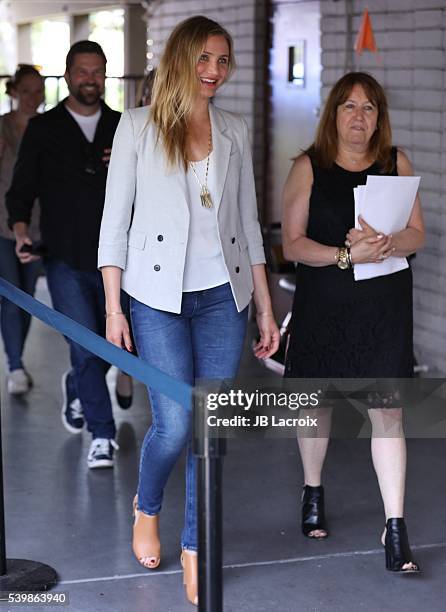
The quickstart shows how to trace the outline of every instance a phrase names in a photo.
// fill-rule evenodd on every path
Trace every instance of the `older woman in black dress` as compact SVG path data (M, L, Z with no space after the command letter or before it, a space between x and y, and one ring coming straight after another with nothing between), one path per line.
M353 188L366 183L367 175L412 175L412 166L404 152L392 146L390 126L385 93L375 79L366 73L348 73L336 83L328 98L314 144L295 160L285 186L283 213L283 241L285 258L297 262L297 284L285 371L287 378L407 378L413 376L412 303L412 281L410 268L391 274L355 282L352 267L357 263L379 263L392 256L406 257L419 249L424 243L424 228L420 204L417 196L407 227L394 235L385 235L360 218L361 230L354 229L354 203ZM369 412L372 424L372 457L384 505L386 525L382 540L386 551L386 568L395 571L418 572L410 551L403 515L406 460L406 447L402 424L402 411L398 402L388 408L388 398L378 395L378 401ZM320 437L302 437L298 439L305 477L302 511L302 530L308 537L323 538L328 536L325 520L321 472L328 445L328 433ZM330 408L317 411L321 421L330 424Z

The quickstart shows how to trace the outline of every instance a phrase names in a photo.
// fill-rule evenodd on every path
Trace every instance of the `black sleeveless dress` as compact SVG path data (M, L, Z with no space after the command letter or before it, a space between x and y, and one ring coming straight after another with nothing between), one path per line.
M413 342L412 277L410 268L390 275L359 281L354 281L353 270L341 270L335 265L315 267L298 264L289 343L285 367L285 377L302 378L409 378L413 376ZM377 163L361 172L350 172L335 164L331 169L321 169L312 161L314 180L310 201L307 237L329 246L343 246L348 230L354 226L354 201L353 188L366 183L367 175L381 174ZM395 168L389 175L396 175L396 148L392 152Z

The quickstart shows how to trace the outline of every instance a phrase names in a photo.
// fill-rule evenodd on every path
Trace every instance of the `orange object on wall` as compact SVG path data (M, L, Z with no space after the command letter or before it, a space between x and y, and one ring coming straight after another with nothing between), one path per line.
M356 41L355 46L355 50L357 54L361 54L364 49L367 49L375 53L377 52L377 48L373 31L370 17L367 9L365 9L363 17Z

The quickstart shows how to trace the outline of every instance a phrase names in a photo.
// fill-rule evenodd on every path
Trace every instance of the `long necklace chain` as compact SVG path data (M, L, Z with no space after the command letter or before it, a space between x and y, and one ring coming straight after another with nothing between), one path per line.
M212 198L207 185L208 175L209 170L210 156L212 144L212 137L211 130L209 130L209 139L208 152L206 164L205 177L204 183L201 182L194 167L194 162L190 161L190 166L195 176L200 187L200 194L201 204L204 208L211 209L213 206Z

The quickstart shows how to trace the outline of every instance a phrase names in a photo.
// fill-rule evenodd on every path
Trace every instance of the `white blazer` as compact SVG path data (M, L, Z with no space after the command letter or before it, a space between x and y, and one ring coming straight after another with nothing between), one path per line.
M188 204L189 196L185 172L182 167L168 168L161 142L156 145L156 128L149 118L150 108L145 107L124 111L115 134L108 173L105 202L99 240L98 267L116 266L122 269L122 288L130 295L150 307L176 313L181 313L183 277L190 219ZM213 145L213 159L216 165L217 187L212 195L213 203L217 210L218 231L224 259L229 275L231 288L239 312L250 302L253 289L251 265L265 263L262 237L258 219L251 154L246 123L240 116L217 108L210 104Z

